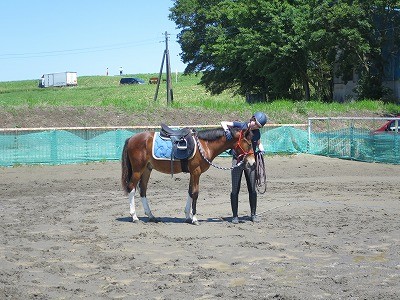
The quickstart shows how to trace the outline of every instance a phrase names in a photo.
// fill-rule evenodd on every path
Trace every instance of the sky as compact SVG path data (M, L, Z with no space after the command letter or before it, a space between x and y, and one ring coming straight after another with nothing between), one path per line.
M86 0L44 0L40 1L24 0L0 1L0 82L38 79L44 74L69 71L76 72L78 76L105 75L108 67L110 77L118 74L121 66L124 74L159 73L165 48L165 31L169 36L168 47L172 72L182 72L185 67L179 56L181 49L176 40L179 32L174 22L168 19L169 9L175 1L165 0L139 1L135 0L106 0L102 1ZM164 63L164 73L166 68Z

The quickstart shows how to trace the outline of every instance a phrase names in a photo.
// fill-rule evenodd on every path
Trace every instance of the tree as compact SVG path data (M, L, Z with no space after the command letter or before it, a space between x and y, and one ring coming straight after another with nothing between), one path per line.
M266 100L285 97L294 99L316 97L322 99L332 99L332 86L334 76L341 76L345 80L353 75L355 69L360 68L365 75L379 68L371 66L379 61L381 43L376 40L376 16L387 15L387 11L394 9L396 1L384 0L367 1L297 0L176 0L169 16L181 30L178 40L182 48L182 60L188 64L185 73L202 72L201 83L212 93L220 93L228 88L242 95L253 93L264 95ZM392 13L382 24L395 24Z
M368 18L368 22L372 25L371 30L366 33L366 38L370 47L369 51L363 56L359 71L361 75L360 82L358 91L361 98L381 99L386 96L387 92L381 83L385 79L394 80L394 78L386 78L388 74L384 70L395 61L400 59L400 9L400 1L392 0L376 0L374 1L360 1L360 5Z
M299 72L303 72L303 83L306 84L306 76L304 76L304 68L307 63L306 54L303 50L304 39L299 33L305 33L300 25L306 18L297 12L301 11L287 1L239 0L235 1L227 0L202 1L198 0L181 0L175 2L175 6L171 10L171 17L182 31L178 36L178 40L182 48L182 60L188 64L186 72L203 72L201 82L212 93L219 93L227 89L232 89L239 94L260 93L271 98L290 96L290 88L296 79Z
M308 44L309 62L310 67L308 71L309 76L318 97L322 99L332 99L332 94L333 78L341 76L344 81L346 81L353 78L353 72L361 61L364 54L369 51L369 46L364 37L366 32L370 31L370 25L365 19L365 12L353 1L334 1L334 5L332 1L315 1L313 10L310 17L311 21L308 28L310 35L310 39Z

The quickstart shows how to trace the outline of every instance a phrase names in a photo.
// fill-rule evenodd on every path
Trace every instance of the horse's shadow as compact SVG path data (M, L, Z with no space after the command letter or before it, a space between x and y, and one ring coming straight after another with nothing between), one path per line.
M139 217L139 221L143 223L173 223L177 224L182 223L187 223L186 218L168 217L157 217L157 222L150 222L148 217ZM230 218L209 218L201 220L200 218L199 222L202 223L221 223L226 221ZM132 218L130 217L120 217L116 219L116 220L120 222L132 222Z

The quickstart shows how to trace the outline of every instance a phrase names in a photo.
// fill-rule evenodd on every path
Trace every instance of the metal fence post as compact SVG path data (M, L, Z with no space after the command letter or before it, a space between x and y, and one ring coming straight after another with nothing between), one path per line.
M57 164L58 162L58 149L57 134L57 130L52 130L50 134L51 135L50 142L50 160L52 164Z

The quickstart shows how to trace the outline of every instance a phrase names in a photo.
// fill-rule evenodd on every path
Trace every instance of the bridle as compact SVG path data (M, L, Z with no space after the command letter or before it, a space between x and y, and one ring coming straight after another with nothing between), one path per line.
M237 161L243 161L245 157L251 154L255 154L254 153L251 141L250 141L245 137L244 132L247 132L248 130L245 131L243 130L240 131L240 136L234 148L235 152L237 153L239 152L235 150L238 149L240 149L242 153L241 154L237 156ZM243 139L249 146L250 144L250 149L249 151L245 151L241 145L240 143Z
M240 136L234 148L234 150L235 150L239 148L241 150L242 154L240 154L237 158L237 163L236 165L229 168L223 167L216 165L206 157L202 147L201 146L199 139L196 133L194 135L199 151L203 159L212 166L218 169L227 170L231 170L242 165L244 162L244 158L249 155L254 153L251 145L251 141L245 138L243 134L244 130L240 130ZM241 140L245 140L251 147L250 146L250 151L245 151L241 145L240 144ZM239 157L242 157L240 161Z

